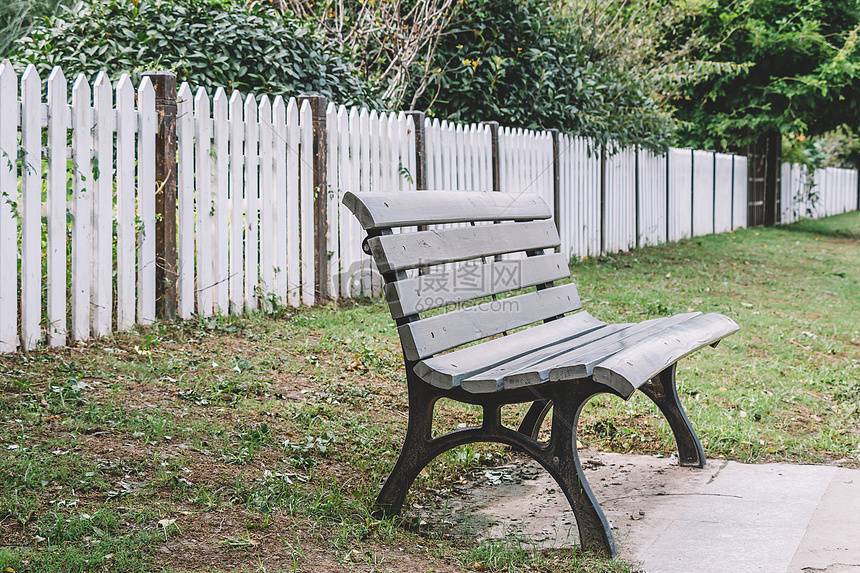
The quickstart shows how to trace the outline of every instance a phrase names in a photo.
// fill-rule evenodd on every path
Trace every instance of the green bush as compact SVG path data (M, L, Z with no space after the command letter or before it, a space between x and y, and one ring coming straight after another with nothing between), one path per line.
M175 71L179 81L187 81L194 87L204 86L212 93L215 88L286 96L316 92L342 104L377 104L376 92L371 84L361 77L349 56L324 46L321 36L310 25L286 13L280 13L261 1L222 0L85 0L31 29L30 35L19 40L12 57L18 65L33 63L44 78L54 66L60 66L68 77L81 72L91 77L104 68L114 80L122 73L129 73L137 84L142 71L150 69Z
M465 0L458 19L443 35L430 69L427 89L419 98L419 106L432 115L464 122L495 120L505 125L535 129L558 128L564 132L591 137L602 145L641 145L659 150L668 145L674 127L672 121L642 89L642 80L614 63L613 59L596 49L575 26L538 0Z

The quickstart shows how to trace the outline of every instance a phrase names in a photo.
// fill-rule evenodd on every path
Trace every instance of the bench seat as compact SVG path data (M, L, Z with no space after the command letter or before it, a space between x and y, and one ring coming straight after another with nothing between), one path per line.
M721 314L692 312L635 323L605 324L583 311L558 320L546 323L503 337L420 361L414 369L417 376L438 388L447 389L457 386L470 393L487 393L528 386L538 386L546 382L578 379L593 376L596 381L610 386L627 399L638 387L683 357L707 345L715 346L720 340L738 330L738 324Z

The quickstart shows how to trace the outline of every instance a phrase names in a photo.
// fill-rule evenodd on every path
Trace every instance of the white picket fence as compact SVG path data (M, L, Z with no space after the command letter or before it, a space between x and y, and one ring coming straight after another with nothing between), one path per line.
M42 101L42 80L31 65L19 80L8 61L0 65L0 352L31 349L41 342L57 346L156 320L155 196L162 190L155 178L155 140L158 126L153 85L145 78L136 91L126 75L114 86L100 73L91 88L85 76L76 77L71 92L59 67L47 79L47 100ZM177 312L180 317L247 312L277 304L310 305L316 302L314 200L321 192L327 195L328 294L337 298L378 294L381 283L361 245L365 233L340 201L346 191L416 191L416 132L411 115L327 106L326 189L314 189L313 122L311 106L293 99L244 96L219 89L212 95L182 84L177 99ZM560 134L555 148L551 132L498 128L498 180L501 193L538 193L553 209L555 202L554 153L558 153L558 223L563 253L580 258L746 227L748 166L744 157L675 148L663 154L631 149L603 159L587 139ZM488 191L493 188L493 145L491 127L426 119L424 123L427 188ZM803 167L782 166L782 222L855 210L857 198L857 171L840 169L819 170L812 181Z
M114 317L119 330L137 323L147 324L155 319L155 135L157 129L154 86L146 78L136 91L126 75L113 87L104 74L99 75L91 88L85 76L75 78L69 106L67 81L58 67L47 80L47 102L41 101L42 80L30 65L21 78L19 96L18 79L8 61L0 65L0 224L0 352L14 351L19 345L26 350L34 348L45 336L52 347L65 344L70 336L79 341L111 332ZM116 278L116 297L114 301L114 270Z
M781 223L792 223L802 218L816 218L844 213L857 209L858 193L858 172L850 169L834 168L818 169L811 178L806 166L784 163L781 169Z

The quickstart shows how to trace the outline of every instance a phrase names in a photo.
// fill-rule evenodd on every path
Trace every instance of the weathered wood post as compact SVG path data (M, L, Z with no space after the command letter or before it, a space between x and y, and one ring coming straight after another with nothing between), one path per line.
M492 171L493 191L500 191L500 166L499 143L499 123L495 121L486 121L482 124L489 126L491 135L491 153Z
M156 110L158 125L156 139L156 202L155 244L156 252L156 316L161 319L172 319L176 317L177 298L176 206L178 178L176 156L177 146L176 131L177 97L176 75L172 72L160 71L147 71L143 75L150 78L156 93Z
M641 196L640 173L640 149L637 145L634 150L634 158L635 156L634 166L635 174L634 172L635 214L635 244L637 249L641 247L640 235L641 231L640 221L641 215Z
M559 130L555 128L546 130L550 133L552 140L553 174L553 210L556 227L559 234L561 233L560 224L560 167Z
M600 151L600 219L601 223L600 230L600 253L601 255L605 253L607 219L606 212L606 152L605 147L601 146Z
M317 95L303 95L298 98L299 107L305 101L309 102L312 111L313 121L314 225L315 278L314 285L317 299L325 301L330 299L329 286L328 235L327 196L328 192L327 177L327 131L326 116L327 100L325 96Z
M416 167L415 180L416 190L427 190L427 166L425 124L425 113L420 111L406 111L405 115L412 118L414 125L415 143Z

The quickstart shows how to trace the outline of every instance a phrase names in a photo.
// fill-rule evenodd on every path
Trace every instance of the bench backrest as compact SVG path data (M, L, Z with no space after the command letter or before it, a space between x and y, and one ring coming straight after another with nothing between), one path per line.
M416 192L346 194L342 201L355 215L368 234L363 247L373 258L385 281L384 292L392 316L396 321L406 360L416 361L453 348L537 322L554 319L582 307L574 284L553 286L553 281L569 276L568 261L562 254L552 251L561 243L549 208L539 196L532 194L517 195L495 192L420 191ZM481 298L497 295L532 286L533 291L462 308L459 304ZM421 318L420 313L458 304L447 312ZM510 253L526 253L524 258L503 261L499 256ZM430 225L450 225L446 228L422 229ZM395 234L394 229L415 226L420 230L404 229ZM448 268L440 265L473 261ZM412 269L424 269L424 274L418 274ZM465 226L451 223L471 223Z

